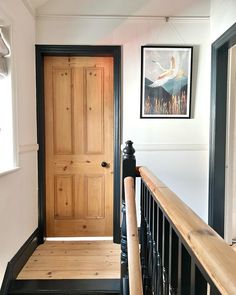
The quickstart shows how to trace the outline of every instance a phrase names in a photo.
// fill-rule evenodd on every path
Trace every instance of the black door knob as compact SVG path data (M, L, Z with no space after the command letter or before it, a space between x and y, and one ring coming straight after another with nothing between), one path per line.
M104 161L102 163L101 161L101 166L104 167L108 167L108 163Z

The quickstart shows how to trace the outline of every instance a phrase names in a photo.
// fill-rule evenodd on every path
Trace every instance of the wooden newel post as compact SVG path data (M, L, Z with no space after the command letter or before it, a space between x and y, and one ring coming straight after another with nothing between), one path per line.
M124 179L125 177L130 176L134 178L135 180L136 172L136 160L134 155L135 151L133 147L133 143L132 141L128 141L124 144L126 144L125 148L123 150L123 155L122 176L122 216L121 237L121 294L126 295L130 294L129 293L128 272L128 265L127 244L126 219L126 208L125 204L124 185Z

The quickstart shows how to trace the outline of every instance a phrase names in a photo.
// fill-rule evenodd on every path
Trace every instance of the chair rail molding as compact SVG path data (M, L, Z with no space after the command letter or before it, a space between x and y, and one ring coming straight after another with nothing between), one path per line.
M29 143L31 144L27 144L19 145L19 153L21 154L31 152L37 152L39 148L39 145L36 143Z
M175 144L171 143L161 144L153 143L149 144L145 143L135 144L135 149L137 152L154 151L152 152L167 151L208 151L208 145L206 144ZM124 147L124 145L122 145L121 149L125 148Z

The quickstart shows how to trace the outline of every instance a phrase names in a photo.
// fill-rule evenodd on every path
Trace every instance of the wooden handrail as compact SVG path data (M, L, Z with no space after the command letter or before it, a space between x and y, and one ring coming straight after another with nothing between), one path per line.
M141 266L140 260L139 243L136 213L135 196L134 181L133 177L126 177L124 180L125 195L126 209L127 239L128 257L129 284L129 295L142 295L143 293L142 283Z
M140 167L139 170L141 177L152 193L156 201L178 231L180 235L192 251L203 268L222 295L236 294L236 254L226 242L209 226L198 216L183 202L164 184L145 167Z

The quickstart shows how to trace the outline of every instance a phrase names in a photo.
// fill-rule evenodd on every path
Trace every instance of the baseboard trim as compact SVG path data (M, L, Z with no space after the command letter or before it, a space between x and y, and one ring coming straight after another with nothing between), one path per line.
M37 247L39 243L38 242L38 238L39 232L38 227L32 234L18 251L12 259L8 262L3 281L2 286L0 291L0 295L7 295L10 285L16 278L23 267L29 258Z
M120 279L82 279L78 280L72 279L67 280L63 279L61 280L17 280L13 283L9 292L10 295L17 294L32 294L36 295L41 294L75 294L120 294Z

